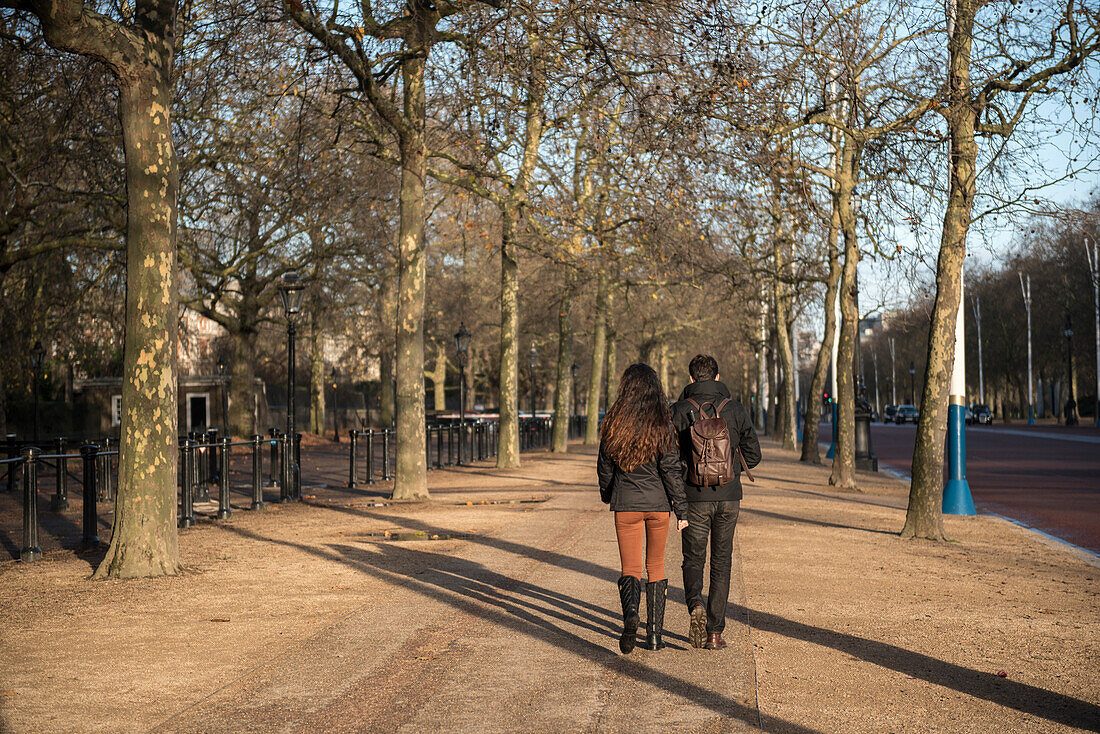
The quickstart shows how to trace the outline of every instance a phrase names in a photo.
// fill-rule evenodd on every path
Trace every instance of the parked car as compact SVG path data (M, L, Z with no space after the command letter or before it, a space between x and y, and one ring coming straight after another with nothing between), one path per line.
M898 405L885 405L883 412L883 423L889 423L894 421Z
M911 405L899 405L895 413L894 422L899 425L908 422L915 424L918 422L919 412L915 406Z
M964 421L965 425L972 425L975 421L975 417L972 411L970 406L964 406Z
M986 405L976 403L970 406L970 410L974 417L973 422L979 425L983 424L988 425L992 425L993 418L991 409Z

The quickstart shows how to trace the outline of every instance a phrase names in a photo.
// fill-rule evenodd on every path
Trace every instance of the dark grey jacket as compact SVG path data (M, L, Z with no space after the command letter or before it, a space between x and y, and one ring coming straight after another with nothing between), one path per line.
M671 408L672 420L677 432L683 460L690 461L691 449L690 427L694 421L699 419L698 411L687 400L691 399L702 406L708 402L717 407L724 399L731 398L721 412L730 434L731 450L739 448L749 469L758 465L762 457L758 439L750 417L740 402L732 398L729 389L720 381L700 381L689 384L684 390L679 400ZM688 502L717 501L730 501L742 499L742 489L740 481L741 466L734 453L734 479L721 486L713 487L702 487L684 482ZM708 407L707 416L711 415Z
M614 511L662 512L673 511L678 519L685 519L687 509L680 455L673 443L668 450L658 459L643 465L630 472L625 472L601 450L598 457L597 468L601 498Z

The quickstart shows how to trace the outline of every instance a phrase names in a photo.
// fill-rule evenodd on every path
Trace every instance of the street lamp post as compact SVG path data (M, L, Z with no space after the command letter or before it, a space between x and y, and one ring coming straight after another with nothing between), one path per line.
M36 341L32 349L33 381L33 394L34 404L33 427L33 439L36 445L39 441L39 390L41 373L46 353L46 351L40 340Z
M975 297L973 305L976 327L978 364L979 376L979 403L985 405L984 394L984 380L982 350L981 323L980 299Z
M228 379L226 376L227 364L224 358L219 358L216 367L220 380L221 386L222 407L224 426L224 431L223 435L230 436L229 404L228 391Z
M1073 332L1070 314L1067 311L1064 332L1067 342L1067 385L1068 399L1065 408L1065 419L1066 425L1077 425L1077 420L1076 405L1073 388L1072 347L1072 342Z
M912 360L909 369L910 379L911 385L910 398L912 405L916 405L915 394L915 364Z
M465 421L465 410L466 388L465 369L467 365L468 353L472 335L461 321L459 329L454 335L456 354L456 361L459 367L460 373L459 388L460 386L459 405L458 458L456 465L463 465L465 437L466 430Z
M333 441L339 443L340 439L338 423L338 418L339 414L338 407L338 387L339 373L337 368L333 367L331 374L333 393L333 418L334 428Z
M278 288L287 321L288 353L287 386L287 436L284 445L284 462L288 470L283 479L292 485L291 475L299 469L293 465L296 426L295 405L295 337L296 333L295 318L300 312L304 293L304 285L296 272L290 271L284 275ZM289 491L281 493L289 499L290 495Z
M1026 276L1018 272L1026 312L1027 334L1028 385L1028 425L1035 425L1032 365L1031 311L1030 275Z
M535 390L536 386L536 375L535 371L539 363L539 356L536 347L532 344L527 356L527 360L530 372L531 388L530 390L531 410L532 419L535 415L536 409L536 394Z
M891 396L892 404L896 406L897 405L896 392L896 375L895 352L895 342L892 336L889 341L890 346L891 364Z

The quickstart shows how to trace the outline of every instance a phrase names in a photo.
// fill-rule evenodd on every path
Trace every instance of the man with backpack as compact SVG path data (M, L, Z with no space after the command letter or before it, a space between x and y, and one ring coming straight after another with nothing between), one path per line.
M717 650L727 647L722 635L729 592L734 534L742 495L740 476L742 470L752 480L749 470L757 465L761 458L759 442L748 413L719 379L718 363L711 355L696 355L688 365L691 381L671 410L673 423L677 432L681 456L686 469L685 486L688 501L687 528L682 532L684 585L690 618L690 640L693 647ZM710 582L707 600L703 600L703 572L707 557L708 538L710 547Z

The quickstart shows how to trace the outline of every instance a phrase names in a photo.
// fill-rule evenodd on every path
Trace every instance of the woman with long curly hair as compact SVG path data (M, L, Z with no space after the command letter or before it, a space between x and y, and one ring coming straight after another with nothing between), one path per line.
M644 364L633 364L625 370L619 385L617 397L603 421L597 469L601 498L615 514L615 526L622 568L618 584L624 623L619 649L626 655L635 647L642 582L643 557L646 571L647 631L645 646L652 651L662 648L663 621L668 582L664 566L664 554L670 520L670 511L676 514L678 531L685 529L687 505L680 457L672 427L670 412L659 377L652 368Z

